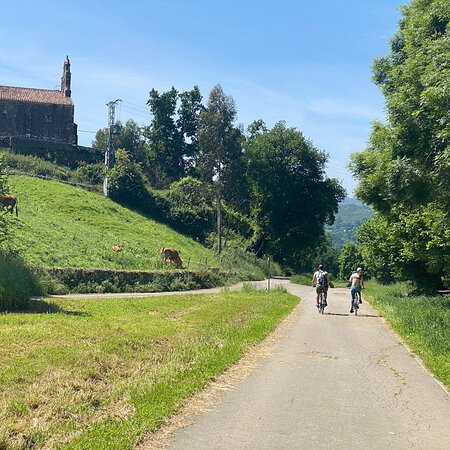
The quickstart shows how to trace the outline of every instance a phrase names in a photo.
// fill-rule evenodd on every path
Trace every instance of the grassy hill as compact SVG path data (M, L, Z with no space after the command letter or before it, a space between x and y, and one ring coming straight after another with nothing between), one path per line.
M341 248L347 241L356 241L356 230L362 223L370 218L373 213L370 208L352 199L348 199L339 205L339 210L333 225L325 228L330 233L332 241L334 247Z
M174 231L168 227L125 208L100 195L54 181L47 181L24 176L11 176L10 181L13 191L19 198L19 225L17 241L19 252L27 262L35 266L54 267L76 267L122 269L154 269L159 262L158 251L162 246L170 246L178 249L186 266L189 257L191 268L201 267L208 259L208 265L218 265L212 252L190 238ZM115 253L111 247L116 244L123 245L123 252Z

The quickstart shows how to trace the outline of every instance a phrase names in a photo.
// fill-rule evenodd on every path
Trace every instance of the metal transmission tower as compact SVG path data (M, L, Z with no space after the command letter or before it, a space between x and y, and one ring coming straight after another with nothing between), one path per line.
M108 179L109 171L113 163L114 155L114 134L116 134L115 125L115 109L118 103L122 101L121 99L116 99L116 100L108 102L106 106L108 107L108 123L109 129L107 147L105 151L105 161L106 173L104 181L103 190L105 196L108 197Z

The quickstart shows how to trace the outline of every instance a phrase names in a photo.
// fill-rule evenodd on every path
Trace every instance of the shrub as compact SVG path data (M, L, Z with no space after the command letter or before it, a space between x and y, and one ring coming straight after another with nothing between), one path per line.
M0 251L0 311L4 311L19 310L27 308L31 296L43 294L43 290L34 271L27 267L21 258L14 254L6 254Z
M76 174L77 180L84 183L88 183L94 185L103 183L104 175L105 177L105 167L102 163L92 164L88 164L83 162L79 164L76 170Z
M125 204L139 204L148 197L148 192L145 186L144 179L141 171L139 165L133 162L126 151L122 149L118 149L115 154L116 161L109 174L109 194L111 198Z

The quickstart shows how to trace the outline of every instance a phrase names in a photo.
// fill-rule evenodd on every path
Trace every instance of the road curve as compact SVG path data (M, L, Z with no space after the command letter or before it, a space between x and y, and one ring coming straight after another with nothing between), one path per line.
M191 426L177 430L167 446L172 450L229 449L383 449L450 449L450 402L448 394L408 351L378 315L367 303L363 304L358 317L349 314L349 291L345 289L330 290L329 305L324 316L319 316L315 306L315 294L312 288L278 281L303 299L287 326L283 327L273 352L263 360L255 371L231 390L223 394L212 410L199 414Z

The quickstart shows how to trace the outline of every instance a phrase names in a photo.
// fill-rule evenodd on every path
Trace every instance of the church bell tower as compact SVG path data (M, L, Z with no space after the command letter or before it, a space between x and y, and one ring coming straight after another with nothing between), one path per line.
M65 97L71 97L71 81L70 62L68 56L66 56L66 58L64 62L63 71L63 75L61 79L61 90Z

